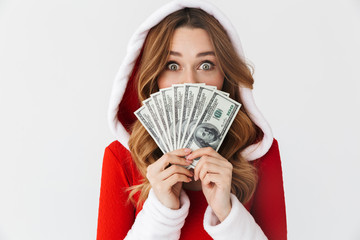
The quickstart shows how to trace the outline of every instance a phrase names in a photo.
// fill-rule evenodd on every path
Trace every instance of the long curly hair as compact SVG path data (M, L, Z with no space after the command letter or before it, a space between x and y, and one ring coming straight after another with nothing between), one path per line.
M166 17L149 31L143 47L139 68L136 74L136 88L138 92L138 97L140 102L150 97L150 94L158 91L157 78L166 66L169 56L170 43L175 30L180 27L199 28L204 29L209 35L215 51L215 55L218 60L218 65L224 76L223 91L230 93L230 97L241 103L238 87L241 86L253 89L252 88L254 81L252 75L252 69L250 65L246 64L244 60L239 57L230 39L222 25L212 16L200 9L194 8L184 8L171 14ZM250 200L255 190L257 183L257 175L255 167L251 165L248 161L241 156L241 151L262 137L262 132L250 119L242 107L236 117L218 152L232 163L233 168L231 192L236 195L241 202L245 203ZM146 178L146 171L147 167L161 157L162 153L154 141L139 121L136 121L132 127L132 132L129 141L130 151L139 171L144 178L142 183L129 188L130 192L129 197L135 204L134 194L140 192L138 204L144 201L147 197L151 187L149 182Z

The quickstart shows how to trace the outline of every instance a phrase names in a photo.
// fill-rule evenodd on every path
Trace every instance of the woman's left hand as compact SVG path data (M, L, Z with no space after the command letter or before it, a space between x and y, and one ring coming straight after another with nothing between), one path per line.
M207 201L210 206L218 218L221 222L227 217L231 210L231 206L230 195L231 190L232 174L233 166L228 160L224 158L211 147L203 148L194 151L187 157L191 160L200 157L200 159L195 168L194 173L194 179L196 182L199 178L201 180L202 190Z

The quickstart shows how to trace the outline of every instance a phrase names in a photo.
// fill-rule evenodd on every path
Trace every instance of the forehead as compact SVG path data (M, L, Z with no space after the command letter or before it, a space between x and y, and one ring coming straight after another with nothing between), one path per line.
M209 34L204 29L198 28L181 27L177 29L174 32L170 45L170 50L180 52L186 51L187 52L195 52L213 51L214 49L211 42Z

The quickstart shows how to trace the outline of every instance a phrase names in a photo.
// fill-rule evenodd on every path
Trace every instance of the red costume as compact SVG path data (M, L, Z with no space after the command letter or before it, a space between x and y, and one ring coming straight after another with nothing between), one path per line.
M135 165L128 150L121 145L118 141L115 141L106 148L104 157L102 173L97 239L123 239L132 226L136 216L142 208L136 209L131 202L127 202L128 196L127 187L137 184L142 178ZM285 206L281 165L277 142L276 139L267 154L252 163L258 168L259 178L258 186L255 193L250 202L245 205L265 234L270 239L282 240L287 238ZM186 192L190 199L190 208L189 213L181 230L181 235L180 239L199 239L212 239L203 228L203 218L207 203L204 196L201 191L187 191Z

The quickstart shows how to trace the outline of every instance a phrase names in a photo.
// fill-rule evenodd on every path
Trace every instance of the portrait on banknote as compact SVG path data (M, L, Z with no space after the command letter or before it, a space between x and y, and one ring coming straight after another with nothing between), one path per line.
M196 128L193 134L194 136L194 141L198 146L199 148L206 147L211 147L214 149L216 149L220 141L218 129L212 124L208 123L203 123L196 127Z

